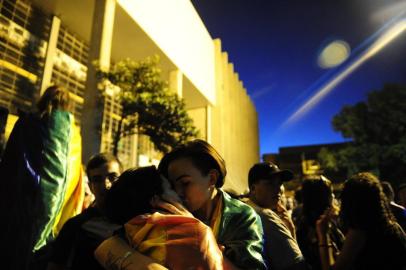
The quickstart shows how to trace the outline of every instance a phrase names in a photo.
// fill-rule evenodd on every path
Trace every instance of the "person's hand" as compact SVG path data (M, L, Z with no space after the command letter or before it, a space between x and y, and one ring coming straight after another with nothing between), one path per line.
M289 220L290 218L289 213L280 200L277 204L276 210L277 214L282 218L280 219L287 219Z
M281 201L279 201L276 208L276 212L291 233L292 237L296 238L296 230L293 222L287 210L283 205Z
M334 217L335 213L335 209L331 208L329 208L324 211L324 212L319 218L316 222L316 231L319 239L325 238L326 235L328 230L331 219Z
M181 203L175 200L171 197L170 196L166 196L163 193L162 198L155 196L154 197L151 201L151 206L158 209L162 209L165 210L171 214L178 215L193 217L192 213L187 210Z

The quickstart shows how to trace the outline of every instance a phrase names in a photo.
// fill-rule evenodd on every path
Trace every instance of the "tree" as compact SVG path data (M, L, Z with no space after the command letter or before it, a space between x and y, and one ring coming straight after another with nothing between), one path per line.
M160 59L157 56L140 61L135 61L130 59L126 59L116 63L107 72L98 68L97 75L106 90L116 89L115 99L120 103L122 108L118 127L115 131L113 152L116 155L118 151L118 144L121 138L132 134L147 135L157 150L166 153L179 143L183 143L192 138L197 136L197 130L193 125L193 121L188 115L186 110L184 101L178 97L176 93L170 91L167 82L161 79L161 71L157 66Z
M396 185L406 180L406 85L386 84L382 90L369 92L366 102L360 102L352 106L344 106L340 112L334 117L332 122L334 129L342 134L344 138L352 139L353 142L346 147L337 151L330 153L322 153L318 156L324 164L329 164L331 170L335 165L336 169L341 168L345 168L349 174L361 171L372 171L378 174L381 179L390 181Z
M317 156L317 158L320 164L323 171L331 171L335 172L338 171L338 165L336 156L327 148L326 147L322 147L319 152Z

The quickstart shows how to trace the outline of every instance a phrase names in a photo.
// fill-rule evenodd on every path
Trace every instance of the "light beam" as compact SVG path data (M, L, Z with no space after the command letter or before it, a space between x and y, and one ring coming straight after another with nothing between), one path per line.
M328 94L341 82L365 62L369 59L375 55L391 42L404 32L406 29L406 19L402 19L402 20L396 23L391 27L390 27L374 42L363 52L338 74L325 84L308 100L296 111L283 123L281 127L285 127L290 125L295 122L301 118L313 108Z

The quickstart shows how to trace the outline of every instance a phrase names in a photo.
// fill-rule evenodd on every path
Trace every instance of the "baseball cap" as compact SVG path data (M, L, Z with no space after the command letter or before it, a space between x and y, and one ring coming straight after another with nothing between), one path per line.
M260 179L265 179L270 180L274 178L276 176L280 176L280 179L284 182L292 180L294 178L294 174L289 170L281 170L277 165L270 162L261 162L263 163L258 163L253 166L250 170L248 176L248 180L249 186L250 186Z

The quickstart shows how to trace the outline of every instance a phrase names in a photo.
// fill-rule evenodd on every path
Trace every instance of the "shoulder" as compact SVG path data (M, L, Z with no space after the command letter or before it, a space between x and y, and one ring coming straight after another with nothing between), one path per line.
M75 216L66 221L66 222L63 226L59 234L60 236L68 231L73 231L79 229L82 223L84 223L87 219L87 218L83 211L82 213Z
M257 210L261 220L265 236L271 240L273 242L277 240L275 239L294 240L289 230L281 219L275 212L270 209L261 208Z
M253 208L246 204L236 199L231 198L231 197L223 192L223 208L221 220L218 240L223 241L240 239L262 241L263 232L261 220L260 218Z
M230 197L226 192L220 191L222 194L224 206L223 207L223 214L224 216L228 216L231 218L238 219L255 220L259 219L259 217L254 209L250 206L245 203L238 200Z
M274 228L279 228L279 230L284 231L288 231L288 230L281 219L280 218L275 212L270 209L264 208L262 208L258 206L253 202L251 200L247 200L246 203L253 208L260 218L264 229L269 229L269 227Z
M13 131L20 129L25 133L27 132L27 128L30 128L34 130L42 123L40 118L35 114L31 113L21 113L18 117L18 118L13 128Z
M89 214L91 211L86 210L80 214L76 216L71 218L65 223L57 236L53 245L53 255L50 261L57 262L62 262L66 260L70 250L75 244L77 240L77 237L81 230L81 225L89 219Z
M265 269L265 264L262 257L263 245L263 232L260 218L252 207L236 199L231 198L229 195L222 191L219 191L222 193L223 201L223 206L222 219L219 232L218 241L221 244L225 246L224 254L229 260L242 269Z
M85 222L90 219L91 219L95 217L101 217L103 216L99 210L95 207L92 206L86 209L80 214L75 217L76 218L80 221Z
M64 228L66 227L72 229L76 228L79 229L81 225L94 217L96 217L101 216L100 211L93 207L89 207L81 213L71 218L67 221L63 227Z
M270 209L261 209L260 213L259 213L261 216L274 223L283 223L279 216L273 211Z

